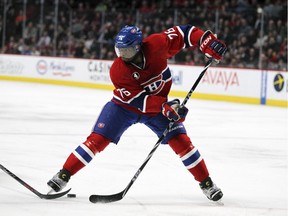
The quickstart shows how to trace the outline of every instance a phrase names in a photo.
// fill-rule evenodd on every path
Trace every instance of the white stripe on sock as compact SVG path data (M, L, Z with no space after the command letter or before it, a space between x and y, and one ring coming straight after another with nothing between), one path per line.
M194 154L197 150L197 149L195 146L192 150L187 153L185 154L187 155L182 156L181 159L183 162L185 160Z
M88 164L84 158L75 151L72 153L85 165L87 165Z
M82 144L80 146L88 153L91 158L93 158L95 155L94 154L86 145Z

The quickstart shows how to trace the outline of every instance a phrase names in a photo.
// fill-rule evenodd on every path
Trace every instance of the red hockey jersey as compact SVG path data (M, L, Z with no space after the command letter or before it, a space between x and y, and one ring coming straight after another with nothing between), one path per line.
M158 34L153 34L143 40L141 50L144 56L144 65L143 69L129 63L125 63L119 56L112 64L110 71L110 78L115 87L113 91L113 97L112 101L123 106L129 110L140 114L151 115L151 116L156 115L161 111L162 104L167 101L167 97L169 93L172 83L172 78L170 70L167 64L167 60L175 55L184 48L187 48L197 44L203 34L203 31L191 25L185 25L181 26L176 26Z

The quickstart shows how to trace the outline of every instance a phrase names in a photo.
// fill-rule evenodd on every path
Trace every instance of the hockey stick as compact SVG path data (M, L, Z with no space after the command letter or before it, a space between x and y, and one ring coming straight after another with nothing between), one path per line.
M68 193L71 189L71 188L68 190L60 193L52 194L43 194L38 191L28 184L21 179L17 176L2 165L0 163L0 169L1 169L6 173L17 181L29 190L38 196L39 198L44 199L55 199L63 196Z
M175 122L171 121L151 151L143 163L137 171L124 190L118 193L110 195L101 195L91 194L89 198L90 202L95 203L106 203L118 201L122 199L136 180L150 159L160 144L172 127L174 123ZM187 102L196 88L202 78L210 65L212 64L213 58L209 59L200 75L199 76L190 90L181 104L181 106L184 106Z

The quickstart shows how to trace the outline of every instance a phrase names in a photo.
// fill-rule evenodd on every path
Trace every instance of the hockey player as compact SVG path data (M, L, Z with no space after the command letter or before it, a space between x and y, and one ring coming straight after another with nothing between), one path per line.
M220 62L227 49L225 44L216 38L214 34L210 31L204 31L192 25L183 25L179 26L175 26L161 33L151 35L143 40L141 30L135 26L126 26L120 30L116 37L115 44L115 51L118 56L113 63L110 70L110 76L115 88L113 91L113 96L112 100L106 103L101 112L90 135L89 135L84 143L79 145L69 156L64 164L62 169L47 183L55 192L62 190L68 182L71 176L75 174L90 162L96 154L104 150L110 142L117 144L125 130L135 123L141 123L147 126L159 137L160 137L171 120L175 122L172 128L167 134L162 143L167 143L181 159L184 165L199 183L201 188L209 200L217 201L222 198L223 194L220 188L217 187L210 178L209 173L204 161L196 147L192 143L186 132L183 122L187 114L188 110L185 106L181 106L178 98L168 102L167 97L172 84L172 79L170 70L167 64L167 59L175 55L184 48L196 46L208 57Z

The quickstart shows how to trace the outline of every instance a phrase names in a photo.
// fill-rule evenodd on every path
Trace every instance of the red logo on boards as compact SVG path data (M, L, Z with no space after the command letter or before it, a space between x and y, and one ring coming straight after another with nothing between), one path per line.
M224 87L225 91L228 90L228 87L237 86L235 87L240 86L240 84L237 72L229 71L208 70L206 74L204 76L202 80L202 83L206 83L211 85L222 86Z

